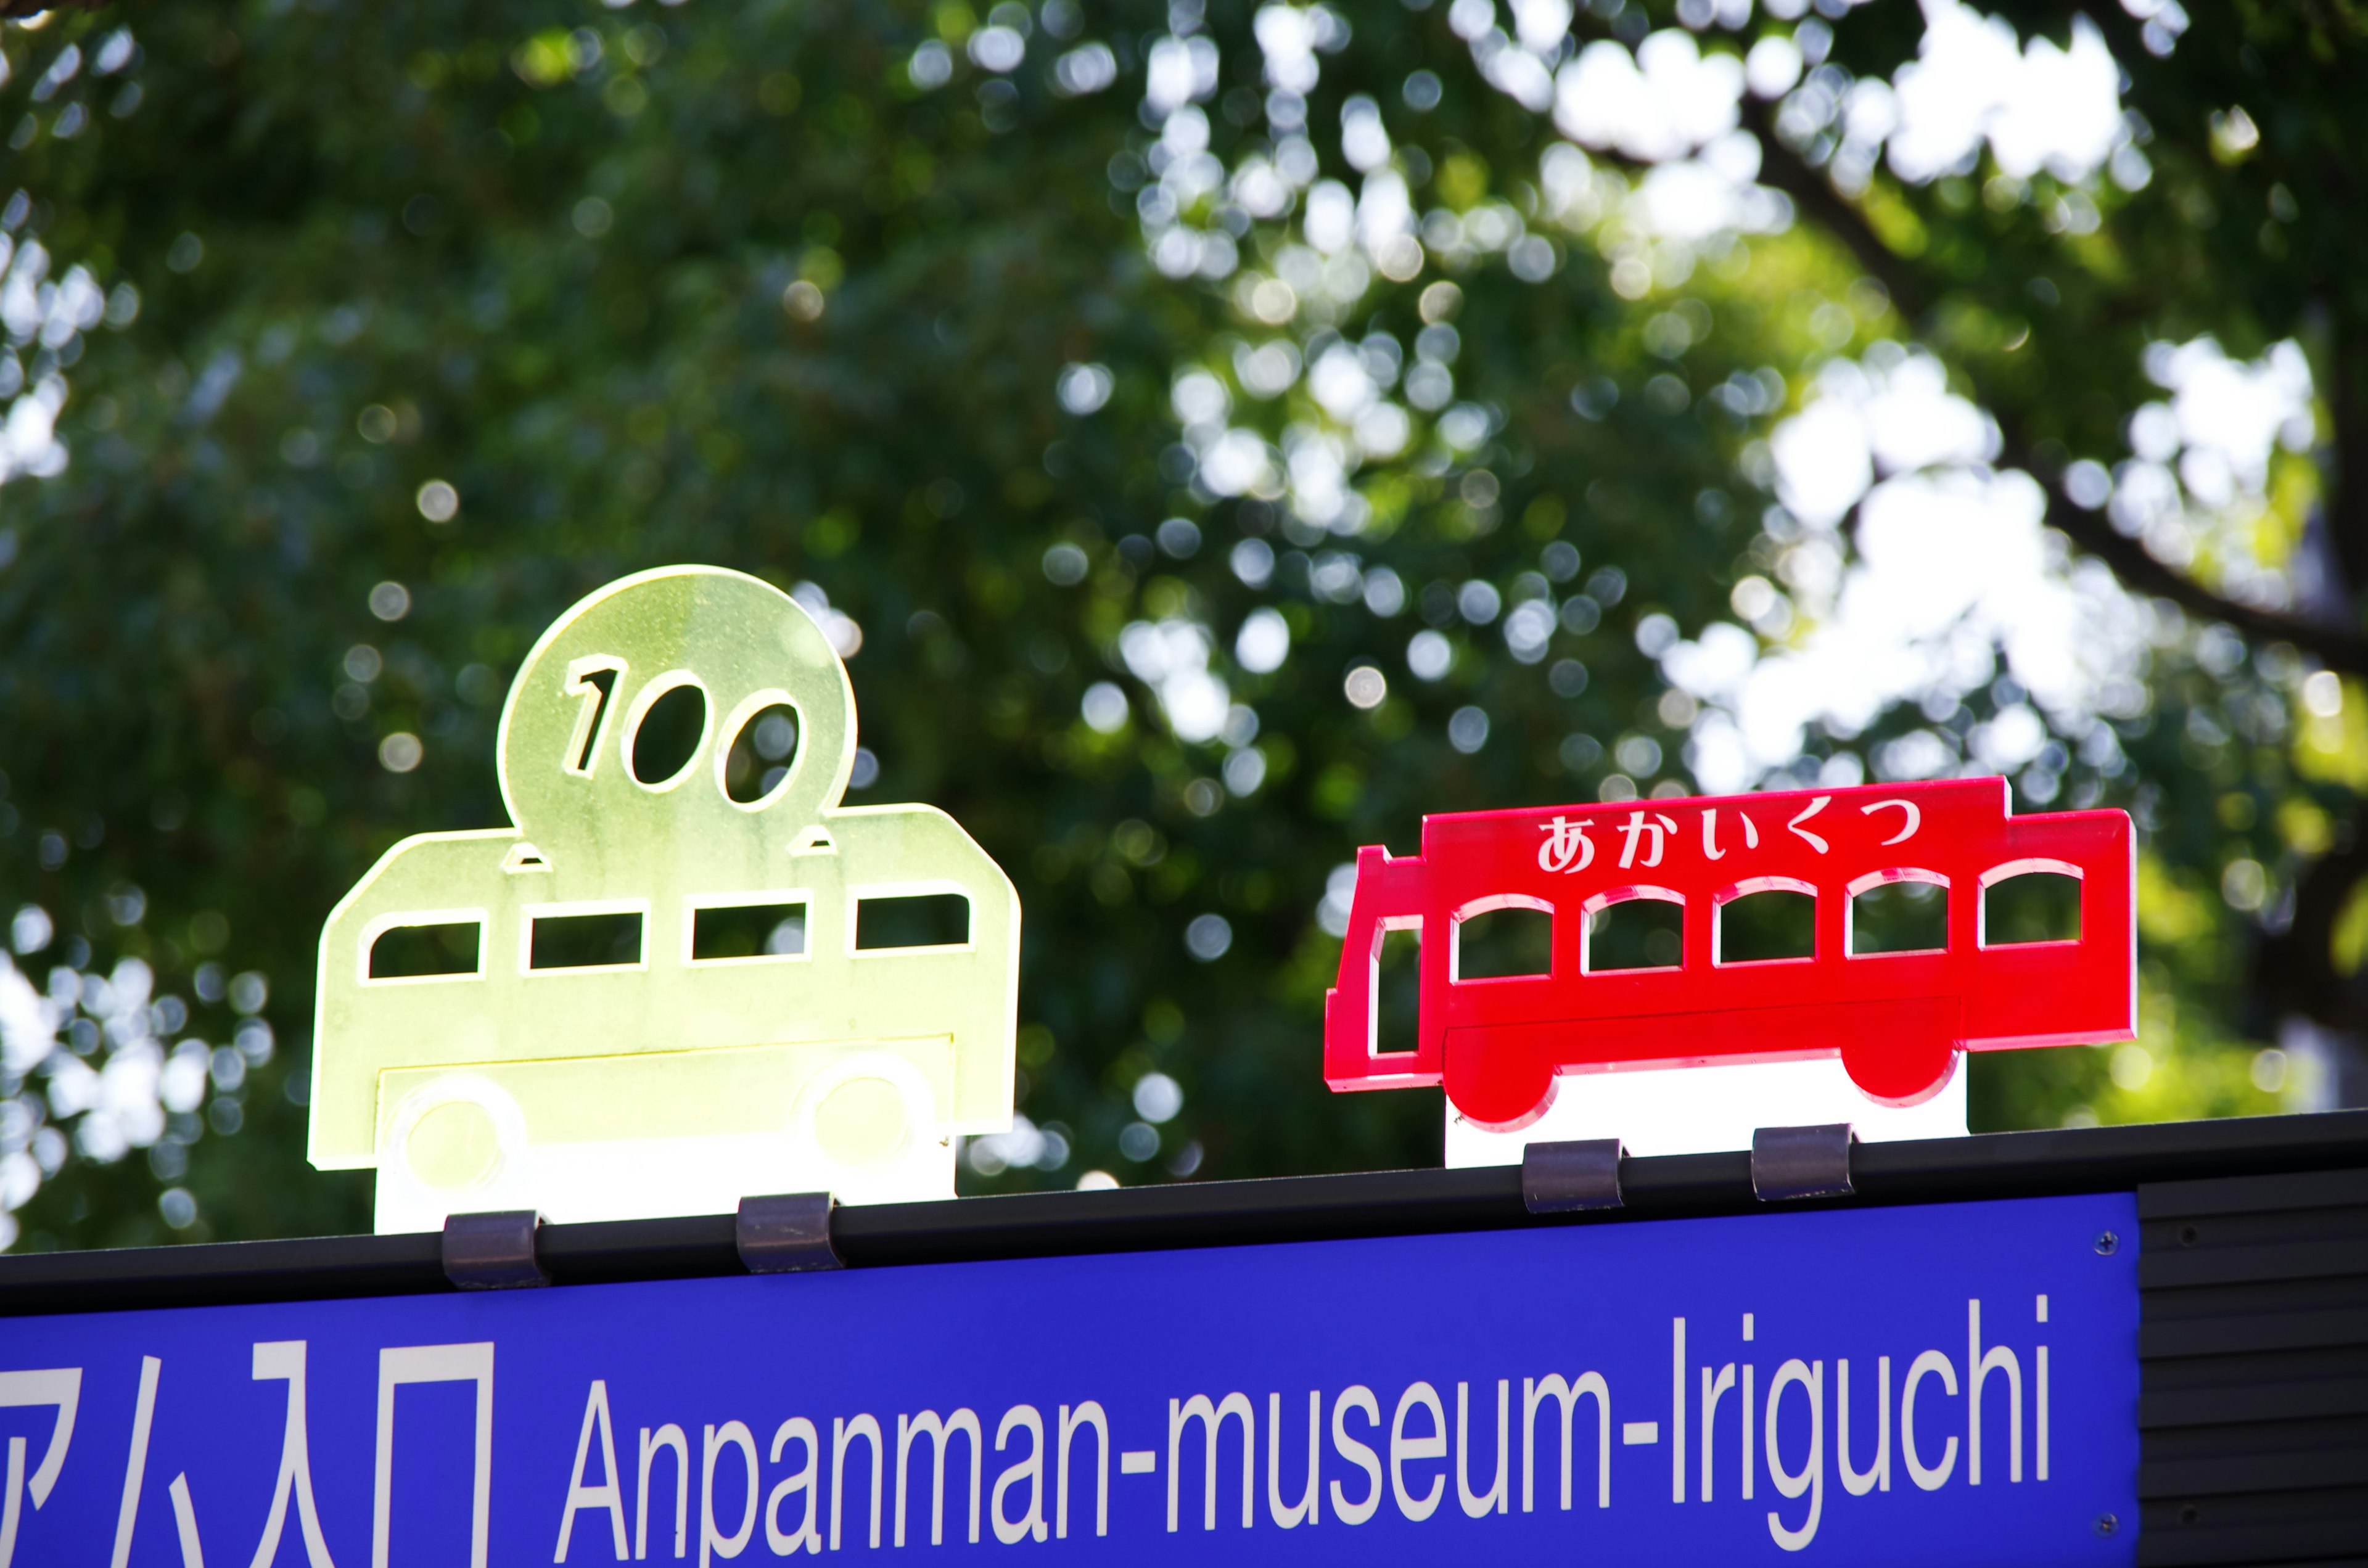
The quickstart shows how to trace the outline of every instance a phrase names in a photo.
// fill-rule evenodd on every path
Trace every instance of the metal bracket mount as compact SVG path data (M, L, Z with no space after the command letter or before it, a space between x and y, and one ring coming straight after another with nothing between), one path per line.
M828 1192L742 1198L734 1228L737 1250L744 1266L752 1273L777 1273L841 1268L846 1265L832 1244L830 1231L831 1213L837 1199Z
M1621 1139L1533 1142L1525 1147L1521 1170L1524 1205L1534 1215L1621 1208L1620 1163L1625 1153Z
M1755 1132L1751 1153L1751 1175L1755 1195L1764 1202L1851 1195L1855 1191L1850 1172L1850 1148L1857 1139L1851 1123L1758 1129Z
M536 1243L541 1216L531 1210L450 1214L442 1233L441 1256L444 1273L457 1289L489 1290L542 1286L552 1283L537 1256Z

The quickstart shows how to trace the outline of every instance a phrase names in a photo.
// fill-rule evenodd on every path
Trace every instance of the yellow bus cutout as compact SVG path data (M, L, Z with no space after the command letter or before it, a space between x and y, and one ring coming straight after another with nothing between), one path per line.
M530 1207L559 1221L730 1211L744 1195L828 1189L850 1203L951 1197L955 1134L1008 1131L1012 1116L1019 906L1009 879L948 814L927 805L840 806L857 751L853 690L837 652L801 606L761 580L712 567L672 567L620 579L573 607L534 646L507 696L497 737L500 788L515 827L419 835L396 844L334 910L322 935L309 1154L316 1168L376 1168L379 1233L437 1229L450 1213Z

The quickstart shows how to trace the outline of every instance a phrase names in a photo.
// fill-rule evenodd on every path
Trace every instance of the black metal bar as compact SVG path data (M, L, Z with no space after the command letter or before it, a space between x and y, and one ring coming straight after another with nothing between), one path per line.
M2266 1314L2234 1314L2142 1324L2138 1352L2142 1360L2163 1360L2368 1345L2368 1308L2351 1306Z
M725 1275L743 1271L737 1249L736 1216L729 1213L662 1219L545 1225L539 1254L559 1284L583 1284ZM0 1301L5 1301L5 1283L0 1283Z
M2209 1494L2254 1494L2359 1486L2368 1475L2368 1450L2359 1447L2341 1447L2298 1453L2282 1452L2234 1456L2218 1454L2194 1459L2143 1461L2139 1469L2138 1495L2145 1500Z
M833 1219L833 1243L850 1267L864 1267L1645 1220L1768 1211L1754 1195L1748 1153L1628 1158L1621 1168L1621 1209L1534 1217L1524 1207L1520 1166L1385 1172L976 1198L951 1201L841 1208ZM2135 1189L2148 1182L2315 1171L2368 1165L2368 1110L2313 1115L2014 1133L1851 1147L1852 1197L1804 1199L1786 1209L1841 1208ZM449 1290L435 1232L40 1255L0 1255L0 1315ZM538 1256L559 1285L742 1273L733 1214L541 1227Z
M2253 1246L2223 1246L2192 1252L2148 1252L2140 1262L2140 1284L2147 1290L2368 1275L2368 1238L2299 1241Z
M2209 1568L2213 1565L2294 1564L2295 1568L2355 1568L2368 1554L2368 1528L2356 1517L2302 1519L2284 1513L2280 1505L2291 1506L2291 1498L2267 1499L2267 1510L2280 1517L2247 1522L2237 1528L2185 1529L2147 1525L2138 1542L2137 1568Z
M2368 1205L2368 1170L2189 1181L2168 1181L2151 1185L2142 1193L2139 1212L2142 1220L2192 1219L2275 1211Z
M442 1268L440 1232L388 1236L342 1236L27 1255L0 1255L0 1314L142 1308L243 1301L289 1301L411 1293L450 1289Z
M2368 1378L2324 1377L2298 1382L2259 1382L2207 1388L2142 1392L2139 1403L2138 1420L2140 1430L2368 1415Z

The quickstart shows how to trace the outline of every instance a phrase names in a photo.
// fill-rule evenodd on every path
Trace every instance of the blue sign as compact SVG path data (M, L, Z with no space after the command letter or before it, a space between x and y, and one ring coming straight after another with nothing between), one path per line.
M0 1320L0 1568L411 1568L429 1564L762 1562L810 1553L1030 1553L1082 1562L1395 1563L1490 1560L1969 1564L2127 1563L2135 1555L2137 1384L2135 1200L2115 1195L401 1298Z

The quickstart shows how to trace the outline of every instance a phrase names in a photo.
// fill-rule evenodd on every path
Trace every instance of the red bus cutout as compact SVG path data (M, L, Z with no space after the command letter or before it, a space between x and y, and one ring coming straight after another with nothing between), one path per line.
M1334 1091L1440 1085L1466 1121L1495 1131L1519 1131L1546 1112L1561 1074L1833 1057L1870 1098L1896 1107L1921 1103L1948 1084L1960 1051L2121 1041L2135 1035L2135 841L2128 815L2110 809L2011 818L2006 780L1988 778L1426 816L1420 857L1394 858L1381 846L1361 847L1338 983L1326 996L1325 1077ZM1769 890L1814 899L1814 949L1807 957L1722 961L1719 915L1733 900ZM1543 911L1552 919L1548 973L1461 979L1456 958L1461 922L1504 908ZM2076 881L2079 919L2076 938L2009 943L1987 939L1984 896L1993 885L2034 871ZM1857 896L1898 881L1934 884L1946 901L1944 941L1920 951L1853 951L1852 914ZM1590 963L1589 917L1640 898L1679 905L1679 954L1672 966L1608 970ZM1411 1051L1378 1051L1375 999L1386 933L1412 930L1421 937L1417 1039Z

